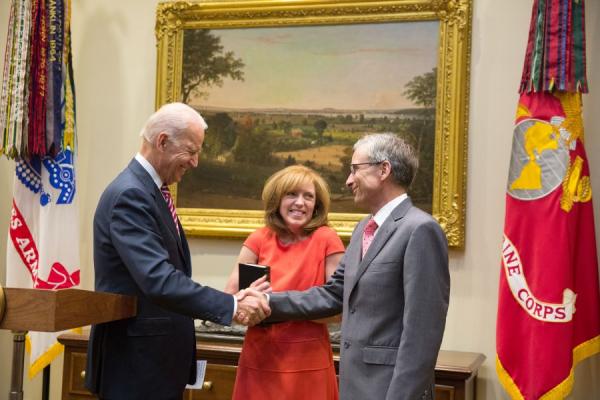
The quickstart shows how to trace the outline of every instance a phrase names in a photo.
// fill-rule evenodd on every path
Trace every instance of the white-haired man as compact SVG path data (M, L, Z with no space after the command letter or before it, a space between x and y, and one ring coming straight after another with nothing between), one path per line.
M137 297L137 317L95 325L91 331L86 372L86 387L103 399L181 399L186 384L195 382L196 376L194 317L226 325L230 324L238 311L250 325L256 324L271 311L259 293L250 290L236 297L197 283L191 279L191 258L184 232L179 222L168 186L181 180L186 171L197 166L207 124L193 108L181 103L171 103L162 107L149 118L141 132L142 142L139 153L105 190L99 201L94 218L94 261L96 290L131 295Z

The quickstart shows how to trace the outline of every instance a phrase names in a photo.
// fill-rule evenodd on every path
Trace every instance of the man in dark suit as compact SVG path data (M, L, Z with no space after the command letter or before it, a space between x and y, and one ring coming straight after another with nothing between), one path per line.
M270 311L261 294L250 290L235 296L198 284L191 279L191 264L190 253L183 229L179 222L167 185L179 182L186 171L197 166L207 124L196 111L183 103L172 103L162 107L148 119L141 133L142 143L139 153L106 189L100 198L94 218L94 261L96 290L131 295L137 297L137 317L92 326L89 344L86 374L86 387L103 399L181 399L186 383L195 383L196 375L194 317L226 325L231 324L237 311L250 325L259 323Z
M340 400L399 400L432 399L435 365L444 330L450 287L446 238L438 223L428 214L414 207L405 193L415 175L419 163L411 147L393 134L375 134L363 137L355 145L347 184L353 192L355 203L369 211L371 215L359 222L352 235L348 248L335 273L326 285L301 292L294 291L271 294L269 303L272 313L269 321L293 319L317 319L343 312L341 334L340 383Z

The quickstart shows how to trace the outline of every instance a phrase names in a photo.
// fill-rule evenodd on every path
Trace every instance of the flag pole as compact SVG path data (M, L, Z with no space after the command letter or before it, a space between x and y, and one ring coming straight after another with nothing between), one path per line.
M4 316L5 308L5 302L6 304L4 290L1 284L0 285L0 322L1 322Z
M43 374L42 393L42 400L49 400L50 375L51 364L48 364L43 370Z
M13 353L12 368L11 385L9 395L9 400L23 400L23 382L24 366L25 344L25 338L28 331L12 331L13 335Z
M12 331L13 335L13 357L11 371L11 384L9 394L9 400L23 400L23 382L24 368L25 346L25 339L28 332L19 330L17 331ZM49 389L50 367L49 365L44 369L42 393L42 400L49 400ZM4 290L0 283L0 324L4 318L6 302Z
M23 400L23 385L24 363L25 343L26 331L13 331L13 358L11 372L11 385L9 395L9 400ZM0 323L2 322L5 313L6 301L4 290L0 283Z

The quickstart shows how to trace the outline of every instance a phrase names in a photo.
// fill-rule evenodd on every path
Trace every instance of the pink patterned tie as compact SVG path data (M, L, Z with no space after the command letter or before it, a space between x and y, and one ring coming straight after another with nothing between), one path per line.
M362 258L367 253L368 248L372 242L375 234L376 229L379 227L373 218L371 218L366 225L364 229L362 243Z
M175 226L177 229L177 233L180 234L179 231L178 217L177 216L176 210L173 199L168 186L166 184L161 187L161 191L164 198L166 202L174 222Z

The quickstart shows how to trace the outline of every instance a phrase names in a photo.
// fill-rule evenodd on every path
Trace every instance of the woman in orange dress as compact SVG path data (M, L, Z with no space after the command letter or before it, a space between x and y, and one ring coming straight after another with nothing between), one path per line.
M309 168L297 165L288 167L272 175L265 184L262 196L265 209L265 226L252 233L244 243L237 261L243 263L252 263L270 266L271 287L272 291L303 290L316 285L322 285L334 272L344 252L344 246L334 230L326 225L330 199L327 184L316 172ZM247 330L238 366L233 396L233 400L304 399L337 400L338 396L337 384L326 320L314 321L293 321L252 327ZM229 279L225 291L235 294L238 290L238 270L236 266Z

